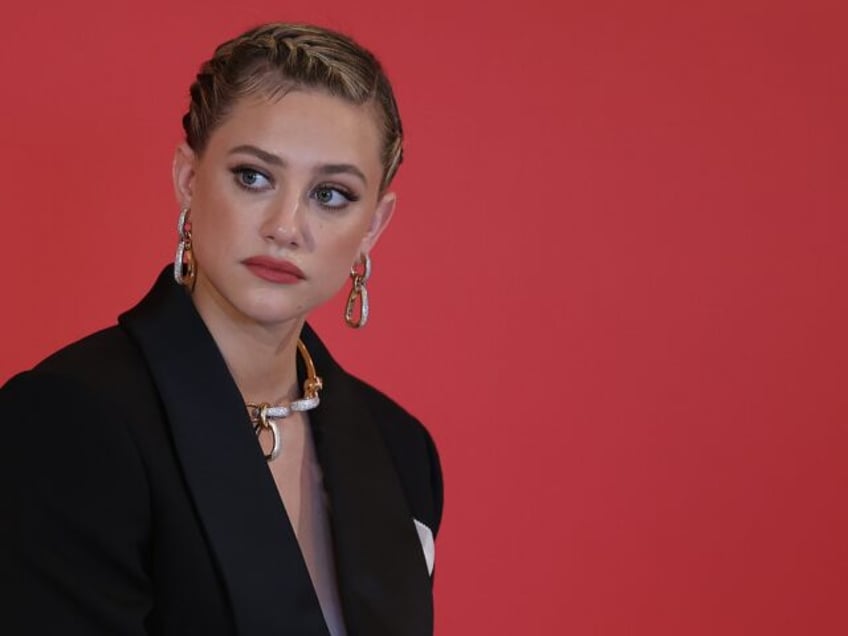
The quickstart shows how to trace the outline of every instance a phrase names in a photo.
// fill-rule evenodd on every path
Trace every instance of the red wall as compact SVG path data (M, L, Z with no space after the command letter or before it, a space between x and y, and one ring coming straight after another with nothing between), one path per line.
M848 13L842 1L581 2L322 2L291 9L279 1L221 2L53 2L4 3L0 44L0 207L3 217L0 381L66 342L108 323L143 294L174 249L176 211L168 171L193 72L215 43L263 20L310 20L349 31L383 57L395 83L409 135L395 221L375 254L372 324L361 334L343 328L341 299L314 319L344 364L395 396L429 425L442 451L447 487L446 518L438 545L438 634L791 635L848 634L848 348L847 323Z

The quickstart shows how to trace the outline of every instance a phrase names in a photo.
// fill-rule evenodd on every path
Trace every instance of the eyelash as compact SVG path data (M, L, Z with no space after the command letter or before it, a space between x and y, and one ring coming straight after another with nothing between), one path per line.
M273 185L271 177L261 171L249 166L238 166L231 169L235 179L236 184L240 187L250 192L262 191L267 188L260 188L254 187L244 182L243 179L245 175L250 174L255 175L264 179L271 185Z
M358 195L349 189L336 184L321 183L314 187L308 196L317 202L322 207L329 210L338 210L344 208L350 203L354 203L360 199ZM261 192L273 186L273 181L271 177L260 170L249 166L237 166L231 170L234 176L236 184L241 188L249 192ZM345 203L338 205L329 205L319 200L316 194L322 191L330 191L338 194L345 199ZM254 175L264 179L269 183L269 187L256 187L246 184L243 179L246 174Z
M325 209L334 210L342 209L349 204L359 200L359 196L347 189L337 185L327 184L318 184L310 193L310 198L315 199L318 204ZM345 201L342 205L329 205L319 200L317 194L323 191L329 191L333 193L337 193L343 197Z

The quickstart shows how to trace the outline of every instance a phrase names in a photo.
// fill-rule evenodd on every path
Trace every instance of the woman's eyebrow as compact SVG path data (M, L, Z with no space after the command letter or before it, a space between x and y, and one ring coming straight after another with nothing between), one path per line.
M244 153L253 155L269 164L281 166L285 165L284 160L279 156L252 145L240 145L231 149L228 154Z
M252 155L271 165L281 166L285 166L286 162L279 156L252 145L247 144L237 146L231 149L228 154L234 154L243 153ZM317 172L323 175L350 174L358 178L366 185L368 183L365 175L359 168L352 164L342 163L332 163L330 164L322 164L317 167Z
M354 165L342 163L340 164L323 164L318 167L318 173L323 175L346 174L350 174L359 178L367 186L367 179L364 173Z

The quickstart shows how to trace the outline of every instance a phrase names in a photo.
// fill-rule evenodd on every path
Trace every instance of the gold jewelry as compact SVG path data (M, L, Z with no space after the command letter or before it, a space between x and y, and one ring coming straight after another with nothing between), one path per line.
M192 248L191 225L189 220L190 208L186 207L181 210L177 225L179 240L176 252L174 264L174 277L177 283L186 287L193 292L196 275L196 268Z
M345 321L347 325L353 328L361 328L365 326L369 317L369 303L368 292L366 284L371 275L371 260L369 254L365 254L360 257L359 262L352 267L350 271L350 276L352 280L352 288L348 297L344 314ZM354 319L354 311L358 300L360 306L358 319ZM362 269L356 268L358 264Z
M313 361L304 343L299 339L297 344L299 352L304 361L306 367L307 377L303 384L304 396L285 405L273 406L266 402L259 404L246 404L255 433L259 437L264 429L270 431L272 436L272 450L264 456L270 462L277 458L281 451L281 440L277 423L273 420L286 418L295 412L303 412L311 410L318 406L320 402L319 393L323 386L322 379L317 376Z

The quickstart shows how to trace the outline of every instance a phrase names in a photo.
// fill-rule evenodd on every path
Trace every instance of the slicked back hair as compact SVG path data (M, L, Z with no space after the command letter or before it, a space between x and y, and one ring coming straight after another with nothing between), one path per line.
M381 192L388 187L402 160L403 154L402 124L391 86L379 62L374 55L347 36L325 28L302 24L271 23L257 27L218 46L212 58L203 63L190 89L191 101L183 122L187 143L198 155L202 154L212 133L227 117L239 99L254 95L262 95L272 98L300 89L319 89L357 105L373 105L382 138L381 159L383 167Z

